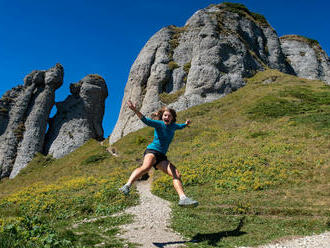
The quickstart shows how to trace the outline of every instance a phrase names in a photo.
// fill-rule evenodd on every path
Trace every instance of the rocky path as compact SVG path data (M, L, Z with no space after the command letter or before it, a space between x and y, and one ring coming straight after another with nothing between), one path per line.
M330 248L330 232L325 232L325 233L317 235L303 237L289 240L285 240L281 241L271 244L256 247L259 248ZM242 248L251 248L249 247L239 247Z
M146 181L141 181L137 183L137 189L140 195L140 204L136 206L127 209L124 213L134 215L134 222L126 225L121 226L122 230L118 237L125 239L132 243L136 243L141 245L140 247L146 248L159 247L169 248L178 247L184 247L185 240L178 234L169 228L171 215L170 203L152 194L150 190L150 182Z
M140 204L130 208L125 211L126 214L131 214L135 216L133 223L122 226L122 231L119 235L119 237L127 240L132 243L140 244L144 248L162 247L166 248L181 247L185 247L186 240L178 234L173 232L169 227L171 214L170 203L150 193L150 182L146 181L141 181L137 183L137 189L140 195ZM288 240L284 240L261 246L257 248L330 248L330 231L322 234L304 237Z
M150 193L150 182L146 181L141 181L137 183L137 189L140 195L140 204L127 209L123 212L118 213L112 216L119 216L123 214L130 214L134 216L134 221L132 223L121 226L121 231L118 235L119 238L138 245L143 248L148 248L161 247L168 248L185 247L185 243L190 242L197 242L190 240L186 240L181 236L169 228L171 215L170 203ZM326 232L322 234L303 237L287 240L280 240L266 245L258 246L255 248L330 248L330 232ZM85 223L89 223L97 221L104 218L108 218L110 216L101 216L96 218L86 219L73 225L72 228L75 229ZM94 246L98 247L103 247L106 242L103 242ZM253 248L251 247L238 247L241 248ZM105 241L108 238L104 237Z

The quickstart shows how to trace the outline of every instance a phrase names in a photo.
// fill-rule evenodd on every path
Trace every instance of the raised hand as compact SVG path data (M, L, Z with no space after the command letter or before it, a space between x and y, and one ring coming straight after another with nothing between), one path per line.
M134 111L136 111L136 106L129 100L128 100L127 104L130 109Z
M134 105L129 99L127 102L128 107L141 119L143 116L141 112L140 112L136 109L136 105Z

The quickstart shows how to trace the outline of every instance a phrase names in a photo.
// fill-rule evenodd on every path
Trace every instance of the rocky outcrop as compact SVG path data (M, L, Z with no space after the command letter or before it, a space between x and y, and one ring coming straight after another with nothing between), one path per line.
M126 106L127 99L135 102L144 114L149 115L163 105L167 105L179 111L203 103L217 99L245 85L244 78L252 76L257 71L263 70L267 67L277 69L283 72L294 74L293 70L286 60L281 48L278 36L263 16L251 12L241 4L224 3L219 5L212 5L195 13L186 23L184 27L169 26L162 29L153 36L145 45L132 66L125 89L123 101L118 120L110 138L110 143L113 143L125 135L144 126Z
M51 155L55 158L59 158L73 151L82 145L91 138L99 140L103 140L103 133L102 122L105 109L105 100L108 95L108 92L106 84L103 78L97 75L88 75L77 83L70 85L70 91L72 95L68 96L65 101L56 103L57 111L56 115L49 121L49 129L46 136L45 149L45 153Z
M45 71L34 71L24 78L24 86L17 87L5 93L1 99L2 111L0 122L1 123L0 150L0 178L7 177L15 177L19 171L27 165L37 152L42 152L45 133L47 126L47 121L51 110L54 104L55 94L55 90L61 86L63 81L63 68L59 63L55 67Z
M291 65L295 72L297 76L309 79L314 79L321 80L325 82L330 85L330 62L329 58L323 49L322 49L317 41L302 36L294 35L287 35L280 38L281 44L282 49L288 61Z
M77 83L70 85L70 90L72 94L63 102L56 103L57 109L57 113L53 118L49 119L50 112L55 103L55 91L62 85L64 72L62 65L58 64L49 70L41 71L34 71L25 77L24 81L24 85L16 87L4 94L0 100L0 179L6 177L14 178L32 159L37 152L45 152L50 154L57 158L61 157L73 151L89 139L92 138L99 140L103 140L103 131L102 124L105 107L105 100L108 94L106 83L102 77L98 75L89 75L85 77ZM48 121L49 125L47 133L46 132Z

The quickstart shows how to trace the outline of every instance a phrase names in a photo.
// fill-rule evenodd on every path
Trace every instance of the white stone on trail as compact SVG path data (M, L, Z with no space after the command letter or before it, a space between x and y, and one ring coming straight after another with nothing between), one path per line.
M171 215L170 203L150 193L150 183L143 181L137 183L137 189L140 195L140 204L136 206L129 208L125 211L125 214L130 214L134 215L134 221L133 223L121 226L121 232L118 236L121 238L125 239L132 243L136 243L142 245L140 246L145 248L160 247L168 248L179 247L184 247L185 240L178 234L169 228Z
M325 233L317 235L303 237L290 240L287 240L281 241L271 244L259 246L256 248L329 248L330 246L330 232L325 232ZM242 248L250 248L248 247L239 247Z

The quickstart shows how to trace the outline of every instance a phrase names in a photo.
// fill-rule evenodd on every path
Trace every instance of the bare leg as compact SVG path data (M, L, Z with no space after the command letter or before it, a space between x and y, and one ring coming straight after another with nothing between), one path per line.
M142 166L139 167L134 170L131 175L128 181L128 185L129 183L130 185L136 181L139 178L146 173L151 169L153 164L156 162L155 155L150 153L145 155L144 160Z
M157 164L156 168L161 170L172 177L173 179L173 185L175 189L179 196L180 197L185 196L181 179L181 176L179 172L173 164L166 160L167 161L163 161L158 164Z

